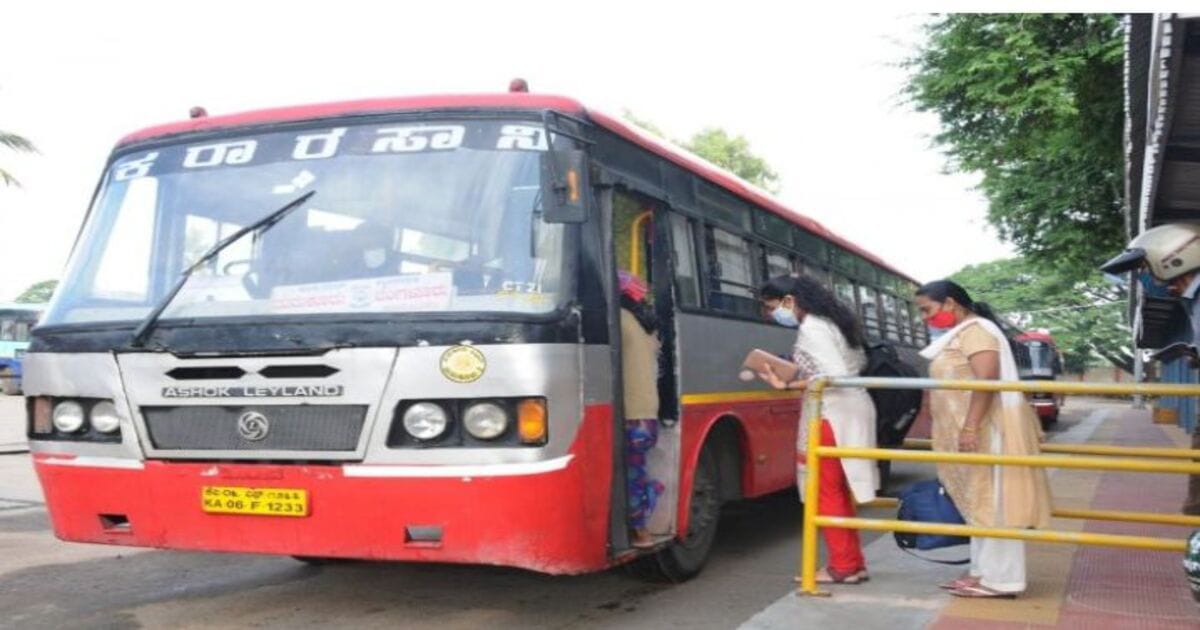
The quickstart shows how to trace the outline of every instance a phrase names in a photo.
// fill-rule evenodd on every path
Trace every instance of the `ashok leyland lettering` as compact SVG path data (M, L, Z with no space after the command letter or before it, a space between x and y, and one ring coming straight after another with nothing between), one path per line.
M781 266L821 274L873 312L878 335L917 344L909 280L858 248L718 170L565 98L523 94L377 100L280 109L193 120L144 130L121 140L109 160L66 273L26 356L28 435L56 534L64 540L168 548L285 554L302 558L355 558L510 565L551 573L589 572L635 559L672 579L699 572L713 542L721 503L791 486L798 401L738 381L736 366L747 347L790 347L789 330L761 321L747 287ZM648 466L666 490L648 525L659 544L646 552L629 546L621 399L618 266L647 279L664 332L659 385L664 429Z

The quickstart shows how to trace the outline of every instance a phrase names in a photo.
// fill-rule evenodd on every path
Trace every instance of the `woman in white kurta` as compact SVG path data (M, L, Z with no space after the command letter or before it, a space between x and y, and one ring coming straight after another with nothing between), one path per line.
M777 323L799 328L793 357L800 369L794 381L786 382L768 369L761 377L777 389L803 389L810 378L820 375L837 376L858 375L866 365L861 328L854 313L818 282L810 278L785 276L773 279L760 289L760 298ZM826 390L824 395L821 445L871 448L876 445L876 410L865 389L837 389ZM873 500L879 483L878 470L873 461L858 459L822 459L818 501L821 515L855 516L855 504ZM868 578L857 530L838 528L821 528L829 553L829 565L816 576L819 582L856 584ZM797 446L797 475L802 501L806 474L807 418L800 417Z

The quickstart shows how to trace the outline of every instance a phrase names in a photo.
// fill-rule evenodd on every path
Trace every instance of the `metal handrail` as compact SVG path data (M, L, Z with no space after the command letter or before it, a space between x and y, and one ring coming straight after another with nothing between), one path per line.
M1186 449L1161 449L1077 446L1074 450L1057 450L1064 455L999 455L979 453L924 452L871 448L825 447L820 444L821 410L825 389L832 388L981 391L994 392L1085 394L1105 396L1200 396L1200 385L1067 383L1050 381L1007 381L951 380L860 377L819 377L811 381L806 392L803 416L808 424L804 513L800 560L801 594L828 595L817 588L816 575L818 526L963 536L976 536L1171 551L1186 551L1185 540L1137 536L943 524L880 519L851 518L819 515L817 509L821 458L849 458L985 465L1009 465L1137 472L1200 474L1200 463L1147 461L1143 459L1106 457L1122 455L1200 460L1200 452ZM1098 518L1108 520L1136 522L1159 522L1184 525L1190 524L1188 518L1144 513L1080 510L1057 510L1055 516L1070 518Z

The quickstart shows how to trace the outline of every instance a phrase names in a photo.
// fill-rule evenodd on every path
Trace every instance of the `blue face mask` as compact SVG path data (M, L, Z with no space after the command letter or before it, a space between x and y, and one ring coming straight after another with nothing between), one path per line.
M772 311L772 315L775 321L781 325L788 327L795 328L799 327L799 322L793 310L784 306L781 304Z
M929 338L931 343L936 340L948 333L951 329L938 328L927 326Z

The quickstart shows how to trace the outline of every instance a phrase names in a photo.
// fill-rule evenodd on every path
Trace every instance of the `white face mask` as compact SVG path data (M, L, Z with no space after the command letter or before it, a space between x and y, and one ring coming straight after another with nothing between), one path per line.
M795 328L799 326L799 321L792 309L781 304L772 311L772 316L776 322L784 326Z

